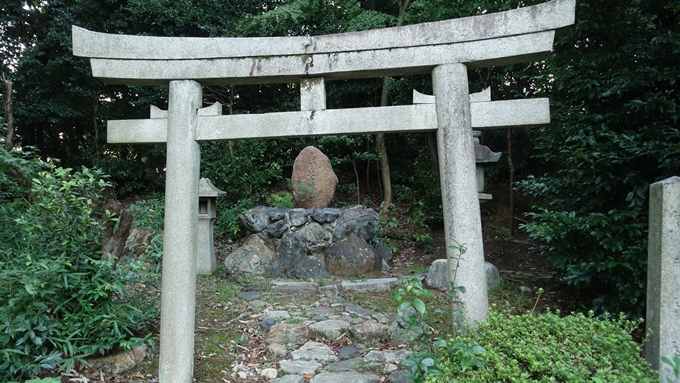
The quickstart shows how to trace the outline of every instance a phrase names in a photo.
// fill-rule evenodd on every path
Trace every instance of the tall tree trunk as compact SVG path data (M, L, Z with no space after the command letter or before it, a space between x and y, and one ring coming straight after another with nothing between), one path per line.
M511 239L513 237L514 217L514 193L513 189L515 168L514 167L512 153L512 128L507 128L507 152L508 156L509 178L509 207L510 211L509 216L509 235Z
M4 113L4 121L7 127L7 130L5 142L5 150L10 151L13 149L14 129L12 105L12 82L6 78L4 72L2 75L2 79L4 91L3 101Z
M389 162L386 151L384 133L378 133L376 136L376 147L380 162L380 169L383 188L383 202L381 205L380 213L383 214L387 212L392 202L392 195L390 171L389 166ZM404 14L409 5L411 0L400 0L398 16L396 26L400 26L402 24ZM381 96L381 106L387 106L388 96L388 87L390 79L388 76L383 79L383 84Z

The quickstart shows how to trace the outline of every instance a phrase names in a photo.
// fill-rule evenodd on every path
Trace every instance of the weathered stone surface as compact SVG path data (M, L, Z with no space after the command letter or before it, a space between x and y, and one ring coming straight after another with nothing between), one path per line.
M277 377L278 373L276 369L272 368L265 368L260 371L260 376L268 380L271 380Z
M270 221L271 222L275 222L283 220L287 219L286 218L288 209L284 208L268 208L269 214L268 212L268 217Z
M359 351L356 347L348 346L344 346L339 349L338 350L338 355L343 359L347 359L359 353Z
M364 240L367 241L374 237L378 232L380 228L380 221L379 214L370 209L354 207L342 209L336 222L332 241L337 242L349 237L352 232Z
M392 383L415 383L409 370L397 370L397 371L393 371L389 376L389 382Z
M267 269L267 274L273 276L291 276L291 271L293 267L302 257L306 255L306 245L303 239L295 233L291 232L287 232L281 239L277 247L276 262L272 263Z
M345 310L350 313L353 313L361 316L365 316L373 314L373 311L365 308L359 305L352 303L347 303L345 306Z
M131 350L126 352L122 352L109 356L88 360L91 366L100 370L107 376L115 375L125 371L127 371L134 367L145 359L146 355L146 346L140 345Z
M262 320L271 319L278 321L292 318L288 312L289 311L281 310L264 310L264 311L262 315Z
M392 363L399 364L403 360L407 359L413 352L409 350L395 350L393 351L371 350L364 356L363 361L366 363L374 363L378 362L383 363Z
M327 272L324 260L309 256L303 256L292 269L290 273L294 277L305 280L314 279L316 280L330 277L329 273Z
M298 360L282 360L278 363L283 371L288 374L300 374L304 375L309 374L314 375L322 366L322 364L316 361Z
M336 372L358 370L363 366L363 361L361 357L352 358L344 360L330 364L324 369L330 372ZM348 356L342 358L347 358L358 353L357 349L353 347L349 347L345 346L339 350L346 349L352 349L356 352L347 353Z
M649 229L648 242L647 310L646 326L651 333L647 343L645 357L652 367L659 370L662 381L674 381L674 372L672 367L665 363L661 363L661 357L670 358L670 355L677 355L680 338L680 306L678 296L680 289L680 177L674 176L650 185Z
M388 330L388 326L383 324L378 323L376 320L371 319L355 325L349 327L350 332L354 338L360 341L373 341L378 340L384 337Z
M260 297L260 293L256 291L241 291L234 294L237 296L247 301L251 301L255 300Z
M382 259L386 262L390 261L392 259L393 255L393 254L390 248L386 246L381 243L377 243L374 247L376 251Z
M332 234L327 230L322 227L319 223L315 222L311 222L303 227L299 230L297 232L298 235L307 242L328 242L329 244L332 238Z
M369 279L357 281L342 281L341 286L344 291L371 292L383 292L391 290L393 288L401 285L400 281L396 278L380 278L378 279Z
M313 208L307 210L308 215L315 221L319 223L329 223L335 221L338 217L340 213L340 210L336 208Z
M278 323L270 328L269 334L265 341L268 344L276 343L283 344L287 344L291 343L296 344L301 344L308 340L309 336L309 330L306 325L285 323Z
M364 240L353 233L351 233L347 239L339 242L325 250L325 261L327 270L331 275L338 276L349 277L357 275L362 276L371 276L380 274L382 266L382 260L371 246Z
M291 355L294 360L302 359L303 360L314 360L318 361L322 363L333 362L338 360L338 358L332 350L325 344L317 342L312 341L308 341L302 346L299 349L292 352Z
M501 278L499 270L492 264L488 262L485 262L485 269L486 273L487 285L489 289L499 286L502 282L502 278Z
M310 331L323 337L328 340L333 341L337 339L349 329L350 323L342 320L328 320L324 321L318 322L309 326Z
M306 294L317 293L319 290L319 286L317 283L309 282L274 282L272 287L272 291L279 293L289 293Z
M302 150L295 160L293 167L292 181L294 201L296 207L307 208L324 208L328 206L332 200L338 181L328 157L318 149L312 146L308 146Z
M424 334L423 328L419 325L409 326L409 317L418 315L413 307L410 307L400 315L396 315L388 330L389 337L394 340L400 342L407 342L415 340Z
M248 279L254 277L265 275L265 267L275 258L276 254L256 235L251 235L242 246L237 249L227 256L224 263L229 273L238 278Z
M313 377L310 381L310 383L345 383L349 382L356 383L380 383L381 381L380 376L366 374L362 374L355 372L349 372L329 373L325 372L317 375Z
M264 318L260 323L261 327L266 330L268 330L277 323L277 320L273 318Z
M246 211L238 215L238 221L253 233L261 232L269 223L269 217L270 209L263 206L259 206L252 209Z
M272 343L267 346L267 351L272 355L276 357L285 357L288 353L288 349L284 345L277 343Z
M425 280L425 284L427 287L441 291L450 291L450 283L448 275L447 259L440 259L434 261L430 267L427 276ZM486 282L489 289L497 286L502 283L502 279L498 270L495 266L488 262L484 262L485 273L486 277Z
M289 222L291 226L296 227L301 226L307 223L308 216L305 209L299 208L291 209L287 212Z
M306 380L303 376L295 374L290 374L292 375L286 375L280 378L275 379L270 381L270 383L302 383Z
M289 229L286 220L279 220L265 227L262 232L263 233L272 237L277 238L281 238L285 232Z
M151 229L145 228L134 227L130 229L129 237L128 235L125 246L122 252L122 257L128 256L132 256L136 257L142 254L146 248L151 242L153 234Z

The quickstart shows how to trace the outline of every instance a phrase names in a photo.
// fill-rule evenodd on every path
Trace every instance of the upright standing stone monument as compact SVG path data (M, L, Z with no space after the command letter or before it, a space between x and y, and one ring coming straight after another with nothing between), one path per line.
M653 368L660 371L661 381L674 380L672 367L661 362L661 357L665 357L671 360L676 356L680 356L680 177L675 176L650 185L650 194L648 254L647 299L647 328L650 335L645 347L645 357Z
M198 141L388 132L437 131L448 260L451 278L468 289L460 298L468 318L473 321L485 320L488 306L476 178L472 128L544 125L550 121L548 99L511 100L470 103L467 74L468 69L540 60L551 52L556 31L574 23L575 0L555 0L534 6L459 19L334 35L260 38L174 38L104 34L73 27L73 55L89 58L94 77L110 83L142 85L169 85L169 104L166 119L108 121L108 142L113 143L167 143L165 247L162 273L160 383L192 381L194 315L199 152ZM325 100L325 80L432 73L435 97L434 103L374 108L327 110ZM201 113L201 85L267 83L296 82L301 84L301 111L221 116Z

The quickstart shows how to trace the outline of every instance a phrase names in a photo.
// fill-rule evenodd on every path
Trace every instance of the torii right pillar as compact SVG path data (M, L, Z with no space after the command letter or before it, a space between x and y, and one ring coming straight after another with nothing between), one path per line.
M459 63L438 65L433 71L432 75L438 125L437 135L440 164L440 173L447 252L447 263L454 294L453 311L454 323L464 324L458 313L465 313L465 319L474 326L476 321L486 321L488 306L488 296L485 272L482 230L477 188L474 147L467 72L466 65ZM455 288L459 286L466 288L464 293Z

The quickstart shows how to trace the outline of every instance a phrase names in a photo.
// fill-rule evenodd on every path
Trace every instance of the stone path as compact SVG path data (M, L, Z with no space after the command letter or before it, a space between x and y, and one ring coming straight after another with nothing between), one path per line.
M385 350L378 347L390 338L402 344L406 342L405 321L394 314L377 312L345 300L338 293L352 291L364 293L384 292L402 284L396 277L361 281L344 281L323 286L308 282L273 282L272 289L274 295L265 294L257 288L245 288L236 295L248 301L253 310L261 313L259 325L267 332L265 342L268 354L279 360L276 366L259 370L253 369L242 363L232 366L242 380L262 379L274 383L324 383L347 382L358 383L381 382L411 382L410 373L399 363L411 354L411 350L404 346L394 349ZM304 303L283 303L283 296L305 294ZM334 349L327 344L339 345L338 341L346 337L351 340L350 344Z

